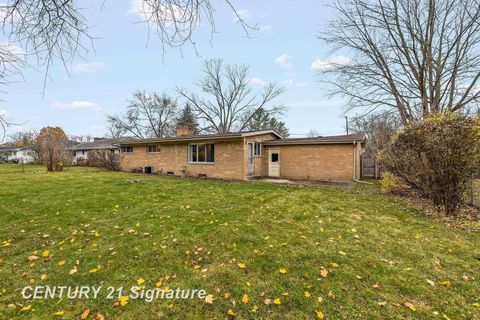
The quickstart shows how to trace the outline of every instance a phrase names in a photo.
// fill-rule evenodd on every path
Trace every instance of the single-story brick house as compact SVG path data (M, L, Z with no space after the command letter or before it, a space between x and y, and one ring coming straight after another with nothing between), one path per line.
M351 181L360 179L360 156L364 139L362 135L349 135L292 139L283 139L279 134L272 130L203 135L192 134L186 127L178 127L176 136L167 138L124 141L118 144L121 150L121 170L128 171L199 177L208 177L226 179L246 180L255 177L273 177L289 179L294 179L328 181Z

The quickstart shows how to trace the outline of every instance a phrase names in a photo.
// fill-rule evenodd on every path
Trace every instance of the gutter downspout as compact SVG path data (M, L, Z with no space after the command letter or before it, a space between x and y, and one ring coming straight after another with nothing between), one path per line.
M356 178L356 143L357 145L356 140L353 140L353 181L358 183L369 184L367 185L372 185L374 184L369 182L358 180Z

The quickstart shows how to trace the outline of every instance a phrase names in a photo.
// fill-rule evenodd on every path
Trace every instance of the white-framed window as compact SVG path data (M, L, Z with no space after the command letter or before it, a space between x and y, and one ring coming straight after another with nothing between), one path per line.
M190 144L188 147L188 161L191 163L214 163L215 159L215 146L212 142L212 144Z
M129 153L133 152L133 146L122 146L121 149L122 153Z
M159 148L158 150L157 145L148 145L147 148L147 152L150 153L157 153L159 152Z
M254 156L261 156L262 152L262 146L260 142L254 142Z

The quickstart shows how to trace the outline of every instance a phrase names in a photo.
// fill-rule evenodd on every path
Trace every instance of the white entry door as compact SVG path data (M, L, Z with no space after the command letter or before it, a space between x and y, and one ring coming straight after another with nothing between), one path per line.
M248 152L247 159L247 168L248 174L253 174L255 169L254 168L254 143L250 143L250 141L247 145L247 154Z
M270 150L269 153L269 176L274 177L279 177L280 175L280 151L278 150Z

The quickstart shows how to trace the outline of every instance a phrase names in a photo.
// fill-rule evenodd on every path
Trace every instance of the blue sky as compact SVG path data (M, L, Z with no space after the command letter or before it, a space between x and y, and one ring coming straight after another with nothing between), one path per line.
M226 63L250 64L250 76L254 87L261 91L263 82L276 82L285 86L285 92L276 101L289 107L284 119L293 136L300 136L312 128L324 135L344 133L344 102L340 99L327 99L325 89L316 80L316 73L312 65L318 68L328 67L328 60L344 58L329 54L329 50L315 37L331 17L331 12L318 1L289 1L285 0L235 1L237 7L248 22L260 25L260 30L251 32L251 38L247 38L233 17L230 9L221 1L215 1L217 32L209 43L210 33L204 26L195 36L199 55L190 47L184 47L181 54L177 49L167 50L164 56L158 39L152 34L149 39L145 24L134 23L140 19L133 10L133 2L129 0L116 1L106 0L103 9L94 4L85 12L92 27L90 34L98 38L94 42L94 48L83 58L75 61L68 72L58 63L51 68L44 94L43 89L44 69L31 67L23 73L24 79L9 86L0 103L0 109L6 111L10 120L16 122L24 122L21 127L11 128L10 132L27 128L40 128L47 125L62 126L69 134L99 136L106 134L106 115L123 112L130 96L137 89L160 92L164 90L173 94L176 86L194 90L195 81L200 79L203 60L209 58L223 58Z

